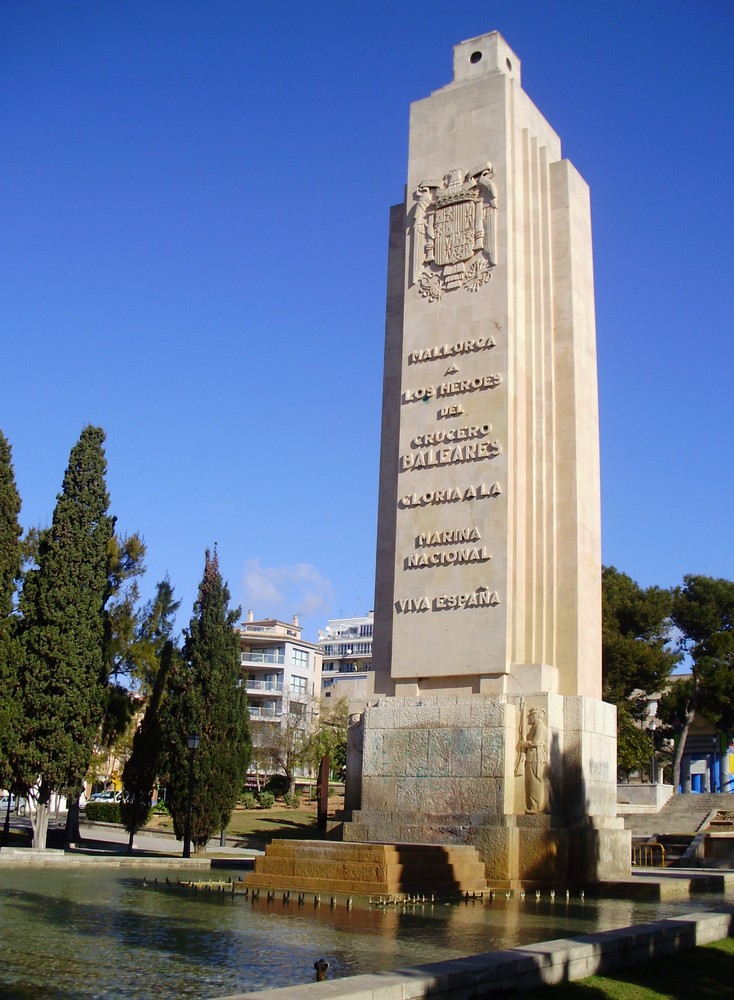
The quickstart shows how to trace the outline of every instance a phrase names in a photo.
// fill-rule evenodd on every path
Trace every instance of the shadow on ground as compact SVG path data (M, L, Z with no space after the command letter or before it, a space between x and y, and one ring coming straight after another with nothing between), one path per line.
M730 938L711 945L692 950L673 957L657 959L611 976L594 976L587 980L534 990L523 995L528 1000L599 1000L712 1000L734 997L734 939Z

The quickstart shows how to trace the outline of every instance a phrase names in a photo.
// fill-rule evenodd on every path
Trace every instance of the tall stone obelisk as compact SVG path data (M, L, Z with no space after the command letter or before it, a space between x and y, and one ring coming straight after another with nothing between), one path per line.
M521 87L520 62L500 35L493 32L454 47L454 81L411 107L407 201L391 212L373 657L376 701L365 712L353 743L364 748L358 777L353 753L351 800L361 797L347 839L411 841L465 840L481 847L489 874L503 878L568 876L571 853L580 855L584 878L618 873L629 866L628 843L616 818L616 730L614 709L601 701L599 446L591 231L588 187L563 155L560 140Z
M562 154L560 140L520 87L520 61L497 32L455 46L453 82L411 108L408 202L393 213L390 259L374 643L378 692L415 695L435 690L496 693L550 687L562 694L600 697L600 508L595 329L589 196L586 184Z

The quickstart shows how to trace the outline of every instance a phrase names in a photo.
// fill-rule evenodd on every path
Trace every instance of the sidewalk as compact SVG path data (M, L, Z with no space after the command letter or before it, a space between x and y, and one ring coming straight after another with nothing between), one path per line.
M23 863L77 864L85 863L123 865L191 867L197 868L220 867L251 867L261 851L237 846L230 842L224 847L220 846L218 837L210 839L205 854L193 854L189 860L182 857L183 844L170 834L142 831L135 836L132 855L128 853L128 833L121 825L84 823L83 819L80 825L83 842L65 849L35 850L29 847L3 847L0 851L0 865ZM14 829L30 829L30 820L16 819L13 824Z

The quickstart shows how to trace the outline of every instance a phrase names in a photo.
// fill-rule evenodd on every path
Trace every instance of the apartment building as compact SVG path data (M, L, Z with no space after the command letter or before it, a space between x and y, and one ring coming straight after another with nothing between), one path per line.
M322 653L320 647L301 638L302 631L296 615L290 624L274 619L255 620L251 610L245 622L239 626L242 681L246 687L250 719L253 724L281 722L287 714L316 713L321 691L321 675Z
M322 698L334 701L342 697L352 700L367 698L372 690L372 648L374 612L370 611L367 615L329 620L324 630L320 630L318 643L323 658L321 688Z

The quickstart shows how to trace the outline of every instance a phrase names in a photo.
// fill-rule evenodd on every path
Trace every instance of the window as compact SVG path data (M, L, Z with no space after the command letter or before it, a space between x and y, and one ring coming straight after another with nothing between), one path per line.
M291 679L291 688L293 693L302 694L306 694L308 681L306 677L304 677L293 675Z
M293 649L292 652L292 663L296 666L307 671L309 660L309 654L307 650Z

